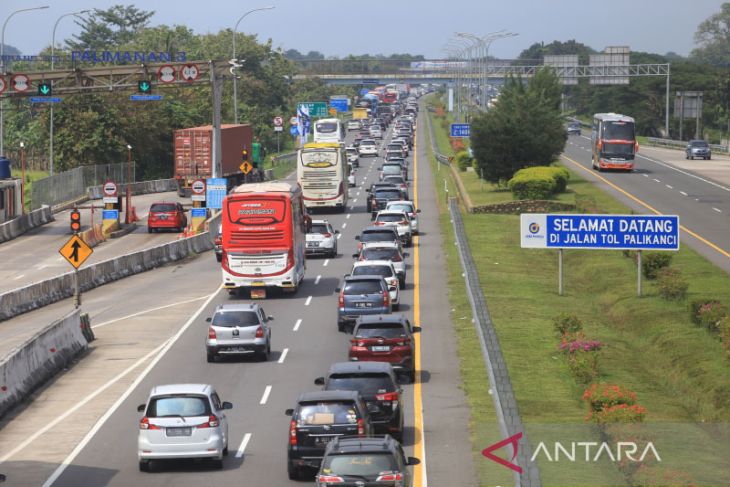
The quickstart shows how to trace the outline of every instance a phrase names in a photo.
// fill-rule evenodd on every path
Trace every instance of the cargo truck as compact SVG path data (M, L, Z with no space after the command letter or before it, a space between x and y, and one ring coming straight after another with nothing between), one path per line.
M182 197L189 197L191 193L190 188L194 180L213 177L212 169L213 165L212 148L212 125L174 130L174 176L177 181L178 189L178 195ZM243 162L242 150L246 149L248 153L248 159L250 163L253 145L253 133L250 124L223 124L221 128L221 150L222 158L221 163L222 173L217 176L227 178L227 184L229 189L244 182L244 175L241 171L240 167Z

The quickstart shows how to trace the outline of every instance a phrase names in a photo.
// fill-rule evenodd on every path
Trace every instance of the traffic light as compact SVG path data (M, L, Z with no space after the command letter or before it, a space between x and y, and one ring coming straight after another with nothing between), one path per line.
M81 219L80 211L77 209L73 209L70 214L70 227L74 234L78 233L81 227L81 223L80 219Z
M245 148L241 150L242 162L248 162L249 159L248 150Z
M44 82L42 82L38 84L38 95L43 96L50 96L52 93L52 88L50 83Z
M149 80L141 80L139 81L138 82L138 91L143 94L147 94L151 93L151 90L152 86Z

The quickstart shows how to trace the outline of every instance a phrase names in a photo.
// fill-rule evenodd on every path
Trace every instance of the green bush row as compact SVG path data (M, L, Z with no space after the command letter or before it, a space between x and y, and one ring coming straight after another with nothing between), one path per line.
M554 194L566 191L569 174L567 169L561 167L545 166L536 166L522 169L516 172L513 177L508 183L508 187L516 199L550 199Z

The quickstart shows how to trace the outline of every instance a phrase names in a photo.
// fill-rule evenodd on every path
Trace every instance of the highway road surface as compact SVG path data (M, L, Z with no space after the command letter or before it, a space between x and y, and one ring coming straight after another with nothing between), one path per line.
M690 246L718 266L730 273L730 181L730 160L704 161L683 161L682 152L650 149L640 149L633 172L598 172L591 169L591 139L583 135L570 135L566 145L563 162L570 168L578 171L581 176L593 182L634 210L642 214L658 213L679 215L682 228L682 242Z
M326 372L332 362L347 360L348 335L337 332L335 287L351 266L356 234L371 221L365 209L366 188L376 177L380 159L363 159L357 173L358 187L350 189L350 205L344 214L323 215L341 232L338 257L309 259L305 281L296 295L280 295L260 302L268 314L273 315L272 359L264 364L242 359L206 363L204 345L208 318L217 304L238 301L220 288L220 270L211 253L98 288L86 294L84 308L90 312L98 338L89 355L39 393L31 405L5 421L0 439L0 471L8 476L9 485L95 486L100 485L247 485L282 486L302 484L289 480L286 471L286 448L289 420L284 414L301 392L317 389L312 380ZM409 249L407 286L401 296L401 311L424 330L417 338L419 374L416 384L405 385L406 427L404 444L409 454L420 458L423 463L414 468L415 486L477 486L468 429L469 412L460 384L459 366L446 291L446 273L433 180L428 163L423 129L417 131L416 157L411 162L411 194L420 209L421 235L414 239L414 247ZM155 384L201 382L214 384L223 399L235 405L229 413L231 448L222 470L211 470L205 463L172 462L157 466L152 474L139 472L136 451L139 413L135 410ZM9 320L47 319L54 311L59 314L71 305L67 301Z

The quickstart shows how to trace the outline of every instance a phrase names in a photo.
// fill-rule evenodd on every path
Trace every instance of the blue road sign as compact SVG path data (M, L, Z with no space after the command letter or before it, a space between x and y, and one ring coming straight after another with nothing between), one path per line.
M348 106L347 99L331 99L330 102L330 107L333 108L339 112L347 112L348 110Z
M470 137L470 124L450 124L450 137Z
M207 209L205 208L192 208L191 211L191 217L194 218L203 218L207 217Z
M102 219L105 220L118 220L119 218L119 211L117 210L102 210Z
M208 208L215 209L221 209L223 199L227 193L227 180L224 178L210 178L206 180L206 204Z
M63 99L59 97L30 97L31 104L32 103L60 103Z
M679 250L679 217L674 215L608 215L540 214L521 214L521 248L565 248L632 250Z
M130 100L133 101L159 101L163 99L163 95L130 95Z

